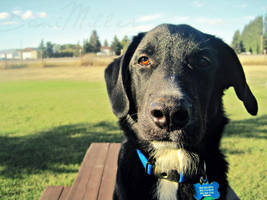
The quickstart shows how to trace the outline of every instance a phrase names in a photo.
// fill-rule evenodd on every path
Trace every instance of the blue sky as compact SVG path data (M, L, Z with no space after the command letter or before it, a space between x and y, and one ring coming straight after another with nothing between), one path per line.
M133 1L119 0L47 0L43 1L31 0L1 0L0 5L0 49L37 47L42 39L60 44L69 43L82 43L84 39L89 38L92 30L96 30L102 43L106 39L111 42L115 34L121 39L125 35L132 36L139 32L147 31L162 23L183 24L189 24L202 31L222 38L225 42L230 43L235 30L242 30L245 24L257 16L267 13L267 5L266 0L256 0L252 1L246 0L233 0L229 1L215 0L191 0L183 1L177 0L149 1L131 0Z

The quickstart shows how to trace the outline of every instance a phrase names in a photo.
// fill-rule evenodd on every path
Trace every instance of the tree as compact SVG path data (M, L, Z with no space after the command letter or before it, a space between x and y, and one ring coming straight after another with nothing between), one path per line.
M251 47L249 49L250 54L253 54L253 51Z
M267 14L263 17L264 16L259 16L257 17L253 20L248 23L244 28L241 34L237 31L235 32L233 37L232 46L235 50L238 53L247 50L252 53L259 53L257 54L263 53L264 48L265 49L267 50ZM237 41L240 40L239 42Z
M115 35L112 43L111 46L112 51L114 51L116 55L120 55L121 53L122 46L118 39L116 35Z
M261 53L259 49L261 48L259 48L261 45L261 40L263 33L263 18L264 17L261 16L257 17L253 20L247 25L245 26L243 31L241 35L241 40L243 40L244 45L245 49L249 49L250 53L251 51L255 53L257 52Z
M121 42L121 43L123 49L123 53L124 52L127 50L128 46L130 43L130 38L129 40L128 36L124 36L124 37Z
M267 51L267 14L265 14L263 25L263 51L264 49L266 53Z
M51 42L47 42L46 44L45 53L46 51L45 55L46 53L46 57L50 58L53 57L53 52L54 54L53 49L53 44Z
M265 32L263 36L263 48L266 54L267 50L267 32Z
M46 57L45 54L45 49L44 40L41 40L41 41L38 48L37 52L38 56L38 58L45 58Z
M91 44L90 44L88 40L84 40L83 45L83 53L86 53L93 52L93 48Z
M240 47L241 37L240 32L238 29L234 34L231 46L232 46L232 47L235 51L235 52L239 54L241 51Z
M104 42L104 46L107 47L109 46L108 41L106 39Z
M95 52L99 52L101 47L101 42L100 44L99 38L97 34L96 30L93 30L91 35L90 37L89 44L90 44L92 48L92 52L97 53Z
M241 39L239 45L240 53L246 52L246 50L244 46L244 44L242 40Z

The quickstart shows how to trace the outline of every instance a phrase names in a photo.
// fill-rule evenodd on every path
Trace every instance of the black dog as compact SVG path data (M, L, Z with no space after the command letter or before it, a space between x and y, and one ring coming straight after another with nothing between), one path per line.
M238 58L232 49L221 40L213 36L201 32L187 25L169 25L163 24L146 33L142 33L135 37L125 53L108 66L105 72L106 85L114 114L119 118L120 127L124 131L126 138L122 145L119 156L116 184L113 199L118 200L179 200L202 199L206 196L216 199L227 199L229 187L227 180L227 163L219 148L223 130L228 121L224 114L222 102L223 90L233 86L238 97L243 103L247 111L252 115L257 115L257 102L247 85L244 73Z

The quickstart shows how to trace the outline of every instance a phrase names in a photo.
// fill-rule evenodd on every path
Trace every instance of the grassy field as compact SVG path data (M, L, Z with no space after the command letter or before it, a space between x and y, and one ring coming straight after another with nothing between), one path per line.
M71 185L76 175L88 146L93 142L121 142L122 135L116 124L116 119L113 115L107 98L103 75L104 67L63 67L61 68L28 68L4 70L0 70L0 199L38 199L44 189L48 185ZM267 167L266 155L267 137L267 66L250 66L245 68L249 84L259 102L259 115L253 118L247 114L241 103L236 97L232 89L227 91L224 99L227 113L232 120L225 130L225 135L222 142L222 148L226 155L230 165L229 177L230 183L241 199L267 199L266 191L267 185L266 171Z

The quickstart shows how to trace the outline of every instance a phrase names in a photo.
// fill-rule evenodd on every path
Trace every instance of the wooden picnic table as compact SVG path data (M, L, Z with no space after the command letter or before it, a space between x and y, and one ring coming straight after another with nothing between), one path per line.
M76 178L72 186L48 186L45 190L39 200L111 200L115 183L115 179L117 167L117 163L118 155L121 144L117 143L94 143L90 145L90 146L82 162L80 169Z
M118 155L121 144L117 143L92 143L86 153L77 176L72 186L48 186L43 193L39 200L112 200L113 191L115 183L116 177ZM238 196L234 192L231 187L228 187L227 200L239 200Z

